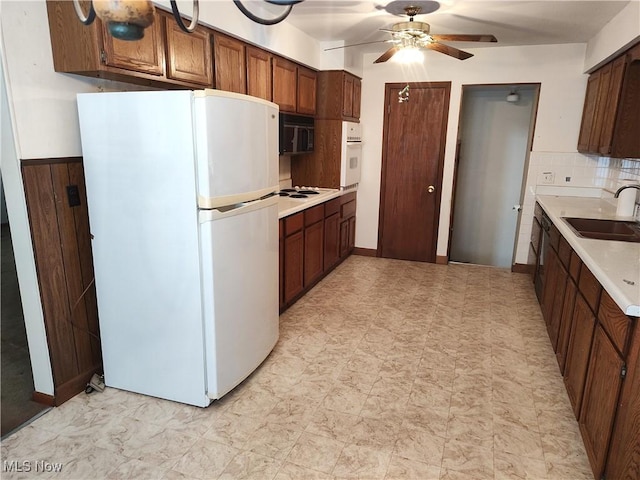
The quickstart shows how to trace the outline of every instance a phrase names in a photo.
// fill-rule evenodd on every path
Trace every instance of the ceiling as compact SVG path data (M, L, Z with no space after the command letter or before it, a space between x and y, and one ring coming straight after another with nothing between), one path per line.
M458 34L494 34L499 43L452 43L457 48L573 43L586 43L630 2L617 0L597 1L553 0L539 1L520 0L484 1L469 0L409 1L378 0L374 1L348 0L306 0L294 6L286 21L318 40L327 42L344 41L347 45L355 43L388 40L389 34L378 29L391 27L394 23L407 20L407 16L391 14L387 10L402 12L405 5L420 5L423 11L432 12L416 16L416 20L429 23L433 34L453 33ZM384 51L387 47L383 42L355 48L370 52Z

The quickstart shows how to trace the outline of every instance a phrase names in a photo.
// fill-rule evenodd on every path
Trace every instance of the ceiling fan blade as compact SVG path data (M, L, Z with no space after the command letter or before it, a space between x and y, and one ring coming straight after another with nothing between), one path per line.
M400 50L398 46L394 46L389 49L382 55L373 62L376 63L382 63L387 61L388 60L396 53Z
M388 43L393 41L388 39L386 40L382 40L366 42L359 43L341 46L328 48L324 49L324 51L328 51L333 50L357 46L372 44L379 43Z
M434 50L447 55L451 56L460 60L464 60L469 58L473 56L473 54L460 50L450 46L445 45L440 43L434 42L435 43L430 43L424 46L425 48Z
M451 41L474 42L497 42L497 38L495 36L487 34L432 34L431 36L434 40L441 41Z

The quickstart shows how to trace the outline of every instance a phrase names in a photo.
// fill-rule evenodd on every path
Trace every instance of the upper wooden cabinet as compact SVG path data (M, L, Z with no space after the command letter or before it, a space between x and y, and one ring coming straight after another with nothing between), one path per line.
M214 37L215 86L215 88L222 90L245 94L247 93L246 78L245 44L238 40L215 32Z
M353 121L359 121L361 100L361 79L345 71L335 70L318 72L318 89L317 118L322 119L329 119Z
M591 74L588 81L581 126L577 150L583 153L600 154L617 158L640 157L640 138L637 134L640 129L640 116L636 114L640 109L640 44L636 46Z
M311 115L315 115L316 111L316 91L317 75L315 71L299 66L298 65L297 74L297 105L296 109L297 113Z
M272 80L271 69L272 55L268 52L253 46L246 46L246 66L247 88L247 94L267 100L272 101Z
M298 113L308 115L314 115L316 112L316 72L310 69L303 67L283 58L274 56L272 63L272 82L273 96L272 101L278 104L282 112Z
M297 67L295 63L279 57L274 57L272 63L273 67L272 72L273 84L273 102L278 104L282 112L296 112L297 96Z
M204 86L212 87L211 50L207 30L202 26L192 34L185 34L179 30L170 14L157 9L154 23L146 29L143 39L133 42L119 40L114 38L108 33L104 24L98 18L90 26L85 26L77 20L72 1L46 1L52 50L55 71L109 79L162 88L174 87L200 88Z
M209 87L213 85L213 77L212 54L210 35L206 29L199 26L191 33L183 32L170 14L161 13L164 19L166 42L166 76L171 79L185 81Z

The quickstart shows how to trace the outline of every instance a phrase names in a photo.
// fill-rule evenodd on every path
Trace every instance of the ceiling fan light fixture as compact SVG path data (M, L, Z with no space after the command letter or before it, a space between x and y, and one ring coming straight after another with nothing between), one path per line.
M420 48L416 47L403 47L394 55L393 60L395 62L405 64L422 63L424 59L423 53Z

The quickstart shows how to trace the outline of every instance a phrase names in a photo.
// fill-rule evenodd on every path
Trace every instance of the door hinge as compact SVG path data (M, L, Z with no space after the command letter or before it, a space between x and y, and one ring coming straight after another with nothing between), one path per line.
M622 379L624 379L625 378L627 373L627 369L626 365L623 365L621 369L621 373L620 374Z
M100 53L100 59L103 64L106 64L107 62L107 56L105 51L103 50L101 50Z

